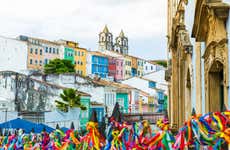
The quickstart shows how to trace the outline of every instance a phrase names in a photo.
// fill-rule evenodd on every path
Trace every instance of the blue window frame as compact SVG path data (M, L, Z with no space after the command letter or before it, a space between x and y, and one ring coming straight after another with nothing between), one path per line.
M45 50L46 53L48 53L48 47L46 47Z
M45 59L44 62L44 64L48 64L48 59Z
M163 92L158 92L158 99L160 100L164 100L164 96Z
M149 88L156 88L156 82L150 81L149 82Z

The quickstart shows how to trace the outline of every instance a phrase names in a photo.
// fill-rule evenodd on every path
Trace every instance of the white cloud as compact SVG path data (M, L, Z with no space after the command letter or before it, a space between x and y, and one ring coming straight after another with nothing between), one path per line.
M95 39L95 45L97 41L98 34L103 28L106 23L114 36L114 37L118 35L121 29L123 29L126 35L133 38L133 39L148 38L155 36L166 35L166 29L167 21L166 14L167 0L162 0L158 1L154 0L1 0L0 11L0 16L1 20L0 29L0 34L3 34L7 36L16 36L19 34L23 34L45 38L54 40L58 38L68 38L72 40L83 39Z

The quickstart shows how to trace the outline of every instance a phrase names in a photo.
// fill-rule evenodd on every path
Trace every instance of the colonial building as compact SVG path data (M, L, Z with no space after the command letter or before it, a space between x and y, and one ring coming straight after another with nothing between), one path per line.
M115 38L116 42L114 46L114 50L119 53L126 55L128 55L128 39L129 38L125 37L123 30L122 29L118 37Z
M111 32L109 32L107 25L106 25L103 30L104 31L100 32L99 37L99 51L114 51L121 54L128 55L129 51L128 53L128 39L125 35L122 29L118 37L115 38L115 42L113 45L113 36Z
M5 37L0 36L0 59L1 61L0 66L0 70L9 70L22 71L27 69L27 62L28 50L27 43L22 41L16 40L18 39L13 39Z
M86 62L87 54L87 50L84 48L79 47L79 43L71 41L64 40L60 40L58 41L64 48L64 52L61 58L63 59L70 60L75 65L75 69L76 73L81 75L86 76L86 68L87 60Z
M99 51L107 51L105 50L112 51L113 49L113 37L112 33L109 32L107 25L106 25L103 30L99 35Z
M61 99L60 96L64 89L69 87L59 85L55 83L49 83L45 81L44 76L40 75L35 75L40 77L38 77L25 75L17 72L9 71L0 71L0 109L14 112L17 112L20 117L39 123L47 123L45 116L46 112L52 112L56 110L55 100ZM86 93L79 91L80 97L81 102L87 107L87 111L81 112L81 118L80 125L85 126L89 119L89 111L90 95ZM61 122L55 122L51 124L54 128L57 123L61 124L62 120ZM70 120L68 124L72 123ZM48 80L52 80L49 77ZM79 123L79 120L75 121Z
M141 102L140 99L137 101L136 102L136 106L139 105L144 108L143 106L145 105L149 109L143 109L142 112L151 110L151 112L161 112L166 110L167 108L168 107L163 105L166 104L167 106L167 99L165 99L165 95L167 98L167 84L164 78L163 79L165 71L164 70L162 71L154 72L141 77L133 77L122 81L123 84L126 84L132 87L134 87L147 93L147 95L141 95Z
M207 1L197 0L196 7L195 15L192 33L192 37L198 42L203 45L198 47L201 48L196 51L200 52L202 48L202 52L204 63L204 75L205 83L204 81L205 97L205 112L216 111L222 111L229 107L229 78L229 65L230 67L229 60L229 41L228 37L229 31L228 32L229 24L227 24L227 20L229 20L229 11L230 5L221 1L222 0L217 0Z
M114 81L118 81L123 80L123 59L121 59L114 57L108 56L109 62L109 76L110 76L114 77Z
M102 78L107 78L109 73L108 66L109 68L109 63L107 55L101 53L96 51L89 51L87 57L87 68L86 66L87 70L87 74L88 76L92 76L96 75Z
M181 0L170 0L168 3L168 67L165 77L169 84L169 91L168 89L169 97L169 116L172 127L176 129L182 125L184 121L188 119L191 114L193 107L197 113L203 113L213 111L222 111L227 108L229 108L229 69L229 49L228 42L229 26L228 22L229 14L229 4L225 3L220 0L212 0L208 1L204 0L191 1Z

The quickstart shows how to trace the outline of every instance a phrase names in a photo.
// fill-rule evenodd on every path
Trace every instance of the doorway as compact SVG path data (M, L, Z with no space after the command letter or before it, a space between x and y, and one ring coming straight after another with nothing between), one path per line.
M209 112L219 111L223 111L224 107L224 88L223 65L221 62L217 61L215 61L212 65L209 71L208 77L209 81Z

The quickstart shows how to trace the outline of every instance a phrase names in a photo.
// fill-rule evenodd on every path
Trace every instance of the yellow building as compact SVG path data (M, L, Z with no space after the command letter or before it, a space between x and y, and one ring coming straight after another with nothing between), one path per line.
M130 78L132 76L131 72L132 64L132 57L127 55L124 57L124 79Z
M84 48L80 48L78 43L70 41L66 41L67 46L68 46L74 49L74 55L75 69L76 73L81 75L86 76L86 62L87 50Z
M87 58L86 60L87 54L87 50L84 48L77 47L73 50L75 50L75 59L74 57L75 61L75 69L77 73L81 75L86 76L86 62Z
M143 75L144 67L144 60L142 59L138 59L137 62L137 67L138 65L137 70L137 76L142 76Z

